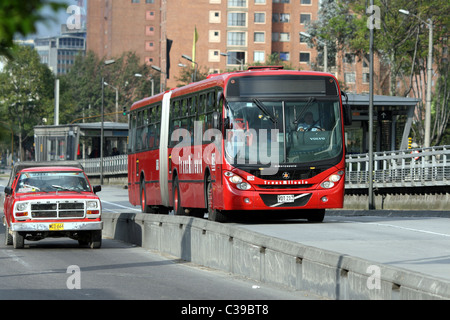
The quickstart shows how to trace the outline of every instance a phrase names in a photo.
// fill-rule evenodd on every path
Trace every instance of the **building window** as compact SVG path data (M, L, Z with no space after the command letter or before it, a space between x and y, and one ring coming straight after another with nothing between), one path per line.
M277 42L277 41L282 42L289 42L290 40L290 33L280 32L282 33L278 33L274 32L276 33L272 33L272 41Z
M260 12L256 12L255 14L254 12L254 22L257 23L265 23L265 13Z
M153 26L146 26L146 34L147 36L151 36L155 34L155 32L153 31L155 31Z
M257 43L264 43L265 41L265 33L263 32L254 32L254 42Z
M146 2L144 3L150 4L154 4L154 0L146 0Z
M369 83L370 78L370 74L368 73L363 73L362 76L362 82L365 83Z
M209 14L209 23L219 23L221 22L220 11L210 11Z
M300 24L306 24L310 22L311 20L311 14L300 14Z
M266 4L266 0L254 0L254 3L257 4Z
M216 42L214 43L220 42L220 31L218 30L209 30L209 42Z
M131 0L131 3L140 3L140 0Z
M290 53L288 52L280 52L279 54L280 60L285 61L290 61Z
M301 0L300 3L300 4L305 5L311 5L311 0Z
M155 12L153 11L146 11L146 20L154 20L155 18Z
M232 12L228 13L228 26L246 26L246 13L243 13Z
M245 46L246 42L246 33L244 32L228 32L227 39L227 45L232 46Z
M145 50L148 51L153 51L155 50L154 43L153 41L146 41L145 44Z
M245 52L244 52L230 51L232 52L228 52L227 59L227 63L228 65L245 64Z
M344 75L344 79L346 83L353 83L357 82L354 80L356 80L356 76L355 72L345 72Z
M300 63L310 63L310 53L308 52L300 52Z
M264 62L265 60L265 55L264 51L254 51L253 62Z
M273 0L273 3L290 3L290 0Z
M208 61L211 62L220 62L220 52L217 50L209 50L208 53Z
M248 1L246 0L228 0L228 7L247 7L246 2Z

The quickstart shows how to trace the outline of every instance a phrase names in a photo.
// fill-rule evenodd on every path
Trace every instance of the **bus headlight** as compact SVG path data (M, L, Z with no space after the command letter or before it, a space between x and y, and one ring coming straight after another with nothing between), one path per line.
M341 170L336 173L329 176L327 180L322 182L321 185L321 187L327 189L332 188L343 176L345 171Z
M247 182L241 177L237 175L232 172L228 171L227 170L224 174L232 184L233 185L238 189L241 190L248 190L252 188L251 184Z
M252 186L248 183L244 182L241 183L236 185L237 188L241 190L249 190L251 187Z
M234 175L230 177L229 180L231 182L235 184L238 184L242 182L242 178L236 175Z

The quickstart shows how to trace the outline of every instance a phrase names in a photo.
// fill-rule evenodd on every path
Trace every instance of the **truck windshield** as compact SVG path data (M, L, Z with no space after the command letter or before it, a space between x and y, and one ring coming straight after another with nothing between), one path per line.
M81 172L69 172L65 171L63 172L22 172L16 186L16 192L21 193L49 192L62 191L91 191L85 175Z
M233 164L312 164L322 161L328 161L342 155L343 146L340 105L338 97L307 97L298 100L292 99L288 100L252 99L241 101L229 101L226 115L228 126L225 138L225 149L228 160Z

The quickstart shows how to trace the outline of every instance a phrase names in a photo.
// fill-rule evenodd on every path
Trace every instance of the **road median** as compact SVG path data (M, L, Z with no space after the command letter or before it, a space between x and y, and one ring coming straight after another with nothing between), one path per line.
M197 264L243 276L265 283L283 286L296 290L307 291L331 299L381 299L386 300L409 299L450 299L450 281L403 269L293 242L268 236L231 225L218 223L203 219L180 216L134 213L103 213L104 227L103 236L135 244L145 248L169 254Z

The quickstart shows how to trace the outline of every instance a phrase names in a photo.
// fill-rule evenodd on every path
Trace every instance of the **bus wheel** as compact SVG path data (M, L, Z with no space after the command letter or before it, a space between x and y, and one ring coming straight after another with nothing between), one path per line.
M147 205L146 196L145 187L145 183L143 180L141 183L141 193L140 191L141 197L141 211L144 213L151 213L152 211L150 207L150 206Z
M181 206L181 194L180 192L178 179L177 178L174 180L173 187L173 208L175 215L184 215L184 210Z
M223 222L227 221L227 217L224 213L217 209L213 208L213 194L211 178L209 177L208 176L207 183L207 187L206 192L207 200L208 220L213 221L219 222Z
M312 210L308 213L307 218L308 222L323 222L325 214L325 209L315 209L317 210Z

